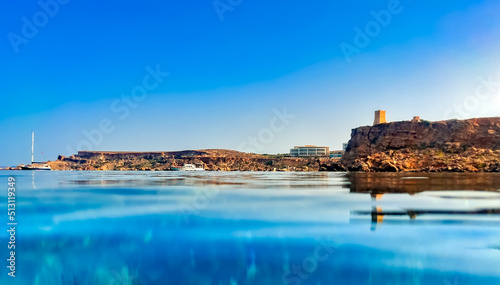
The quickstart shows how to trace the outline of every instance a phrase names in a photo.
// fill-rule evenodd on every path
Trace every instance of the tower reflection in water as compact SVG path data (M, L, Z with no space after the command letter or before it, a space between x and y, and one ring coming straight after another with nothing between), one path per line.
M476 173L459 173L455 174L431 173L351 173L346 176L350 183L344 187L350 188L350 193L365 193L370 195L372 202L371 211L354 211L350 214L357 216L371 216L371 230L374 231L385 222L396 223L414 223L417 216L430 215L438 215L442 217L442 221L449 220L465 219L474 215L482 215L483 217L500 214L500 206L493 208L489 206L481 205L480 201L486 201L493 198L498 199L498 193L500 189L500 175L496 175ZM384 199L393 200L400 195L416 196L407 201L406 205L399 205L397 209L391 208L387 209L381 205L383 197L388 195L392 197ZM453 207L439 208L432 208L431 198L450 199L464 201L463 205ZM400 219L386 219L390 217L398 217L403 218L405 215L410 219L405 221ZM431 223L430 219L425 219L420 223ZM470 202L475 202L473 206Z

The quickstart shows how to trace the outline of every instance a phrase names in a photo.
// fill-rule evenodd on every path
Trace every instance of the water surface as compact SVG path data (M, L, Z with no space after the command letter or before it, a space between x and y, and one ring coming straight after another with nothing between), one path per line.
M8 277L5 265L0 276L0 284L361 284L500 284L500 174L383 174L231 172L129 172L1 171L0 178L5 186L0 204L4 214L3 228L7 228L7 177L14 176L17 181L17 263L16 278ZM8 258L6 230L0 233L2 261Z

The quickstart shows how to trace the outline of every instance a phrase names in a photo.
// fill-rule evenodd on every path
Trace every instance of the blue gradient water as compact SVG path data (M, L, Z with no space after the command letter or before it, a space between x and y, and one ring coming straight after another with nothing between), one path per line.
M1 171L0 176L1 206L1 265L0 284L300 284L500 284L500 176L495 174L362 174L328 173L199 172L117 172ZM9 257L7 225L7 180L10 175L16 178L16 216L18 224L16 235L16 278L8 276L7 261Z

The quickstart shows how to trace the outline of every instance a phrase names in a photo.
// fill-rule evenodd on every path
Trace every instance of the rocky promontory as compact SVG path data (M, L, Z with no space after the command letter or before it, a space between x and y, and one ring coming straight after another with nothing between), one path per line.
M173 170L186 164L201 164L205 170L222 171L348 171L383 172L500 172L500 118L478 118L465 120L429 121L416 120L385 123L354 128L351 133L351 138L341 159L325 157L291 157L287 154L272 155L247 153L223 149L213 149L155 152L78 151L78 153L70 156L59 156L57 160L47 162L53 170L140 170L144 171ZM22 169L10 167L8 169Z
M359 127L352 130L351 137L346 150L341 160L341 164L349 171L382 172L416 171L437 172L500 172L500 118L478 118L465 120L431 121L405 121L385 123L369 126Z

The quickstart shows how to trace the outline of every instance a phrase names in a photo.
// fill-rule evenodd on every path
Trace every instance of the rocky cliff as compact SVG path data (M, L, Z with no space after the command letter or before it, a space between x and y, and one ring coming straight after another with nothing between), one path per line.
M423 121L418 122L410 121L394 122L356 128L352 130L351 138L341 162L349 171L420 171L495 172L500 172L500 118L475 118L477 119L439 121L435 122Z

